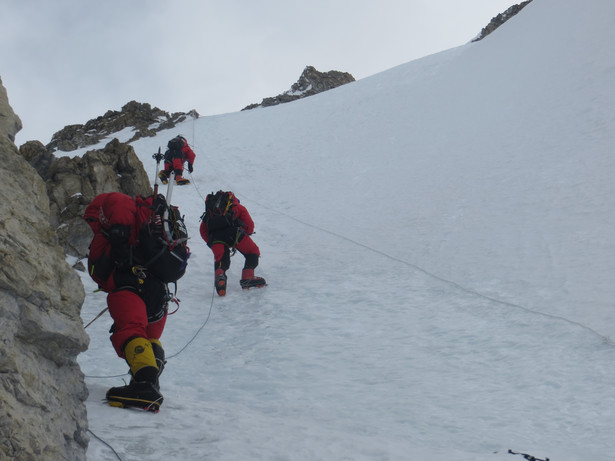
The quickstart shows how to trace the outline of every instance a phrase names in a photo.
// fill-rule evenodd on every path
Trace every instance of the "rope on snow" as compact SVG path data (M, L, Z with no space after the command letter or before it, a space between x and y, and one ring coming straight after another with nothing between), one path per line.
M509 448L508 453L514 455L520 455L524 457L527 461L549 461L549 458L540 459L533 456L525 453L515 452L510 449Z

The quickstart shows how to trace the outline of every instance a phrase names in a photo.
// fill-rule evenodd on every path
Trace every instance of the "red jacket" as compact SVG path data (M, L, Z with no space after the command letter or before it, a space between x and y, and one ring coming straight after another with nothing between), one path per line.
M196 157L196 155L189 145L185 138L182 138L184 142L184 144L181 149L182 155L182 163L184 162L188 162L189 166L193 164Z
M148 222L152 215L151 205L154 197L143 198L139 196L135 199L122 193L113 192L98 195L85 210L84 217L94 232L88 256L88 268L90 276L106 293L115 290L114 274L116 259L120 257L128 257L129 250L137 245L139 231L144 223ZM127 232L125 240L122 245L111 246L108 236L112 230L122 228Z
M194 152L190 147L187 142L186 140L181 150L184 157L184 160L188 162L189 165L193 165L193 164L195 160L196 156Z
M170 144L177 139L181 139L182 144L181 148L174 147L174 148L169 147L165 153L165 165L172 165L176 168L180 168L186 161L191 165L195 162L196 155L190 147L186 139L182 136L178 136L168 143ZM176 164L177 159L182 164Z
M233 196L233 205L231 209L234 221L237 227L241 228L247 235L251 235L254 231L254 223L247 209L242 205L240 203L237 197ZM208 243L208 230L206 225L204 221L202 221L200 227L200 233L204 241Z

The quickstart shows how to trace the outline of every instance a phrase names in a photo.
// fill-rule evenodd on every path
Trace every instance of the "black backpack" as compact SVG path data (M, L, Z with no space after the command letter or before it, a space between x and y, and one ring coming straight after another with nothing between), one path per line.
M187 245L188 233L183 219L178 208L167 204L165 197L160 194L153 200L153 212L151 221L144 223L140 232L138 250L140 264L147 268L155 277L166 283L176 282L184 275L190 255L190 251Z
M185 143L185 138L184 138L180 136L176 136L175 138L171 139L168 143L167 148L172 152L176 152L181 151Z
M205 201L205 212L201 218L205 223L210 234L219 230L235 226L233 215L233 205L234 197L231 191L227 191L227 192L219 190L218 192L208 194Z

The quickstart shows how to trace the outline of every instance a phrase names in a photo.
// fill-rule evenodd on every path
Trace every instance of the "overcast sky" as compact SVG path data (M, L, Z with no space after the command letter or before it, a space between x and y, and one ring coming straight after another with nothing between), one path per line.
M467 43L495 16L521 0L314 0L308 1L278 0L2 0L0 10L0 76L8 94L10 104L25 126L17 136L17 145L34 138L48 144L53 134L69 124L82 124L110 110L118 110L129 101L147 102L169 112L196 110L203 116L238 111L250 104L286 91L296 82L305 66L311 65L320 71L337 70L350 73L359 80L415 59Z

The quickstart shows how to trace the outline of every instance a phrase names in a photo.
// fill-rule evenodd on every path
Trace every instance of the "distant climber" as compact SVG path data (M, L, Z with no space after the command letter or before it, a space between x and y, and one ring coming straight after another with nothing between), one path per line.
M167 149L164 155L164 169L159 172L159 177L163 184L167 184L172 172L174 172L176 184L181 185L190 184L189 180L183 177L184 163L188 163L188 172L193 173L193 166L196 156L194 152L190 147L186 139L183 136L179 135L168 142Z

